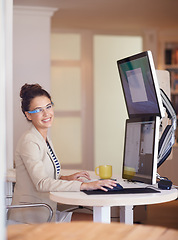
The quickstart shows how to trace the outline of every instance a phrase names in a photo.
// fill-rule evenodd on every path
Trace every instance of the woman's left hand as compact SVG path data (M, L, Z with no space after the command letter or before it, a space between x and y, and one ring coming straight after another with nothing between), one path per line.
M86 171L79 171L81 172L77 172L73 174L66 176L61 176L60 179L63 180L69 180L67 181L77 180L83 182L85 181L81 178L87 178L85 179L91 180L89 173Z

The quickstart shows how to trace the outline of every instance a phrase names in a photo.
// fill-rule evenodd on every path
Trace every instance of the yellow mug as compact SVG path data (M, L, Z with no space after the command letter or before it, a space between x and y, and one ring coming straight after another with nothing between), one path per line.
M110 165L101 165L95 168L95 174L101 178L102 179L110 179L112 176L112 166Z

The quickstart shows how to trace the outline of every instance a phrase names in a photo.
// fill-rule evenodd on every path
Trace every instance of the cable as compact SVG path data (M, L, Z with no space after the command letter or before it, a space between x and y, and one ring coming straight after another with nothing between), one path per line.
M157 173L156 175L157 179L162 180L170 180L166 177L163 177L161 176Z

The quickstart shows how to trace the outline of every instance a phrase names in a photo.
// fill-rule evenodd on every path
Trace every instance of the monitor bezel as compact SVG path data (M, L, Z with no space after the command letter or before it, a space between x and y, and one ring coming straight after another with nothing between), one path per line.
M152 116L148 117L132 118L126 120L125 125L125 130L124 147L123 158L122 177L123 179L135 182L141 182L147 184L151 184L151 185L156 183L157 165L158 150L159 134L160 118L157 116ZM126 149L126 143L127 129L127 125L128 123L141 122L147 122L150 121L154 122L154 130L153 143L152 162L152 169L150 179L149 179L146 177L138 177L140 176L135 177L135 176L131 179L124 174L125 159Z
M146 51L118 60L117 63L118 68L121 81L121 83L123 91L126 104L128 114L129 118L133 118L147 116L158 116L161 118L163 118L165 114L164 108L162 103L159 85L158 81L154 64L153 57L151 51ZM159 113L152 112L154 113L134 113L134 114L129 112L129 108L127 100L127 97L125 92L124 85L122 77L121 68L121 64L133 61L134 60L140 59L144 57L147 57L148 61L148 65L149 67L152 79L153 86L155 93L156 100L158 108Z

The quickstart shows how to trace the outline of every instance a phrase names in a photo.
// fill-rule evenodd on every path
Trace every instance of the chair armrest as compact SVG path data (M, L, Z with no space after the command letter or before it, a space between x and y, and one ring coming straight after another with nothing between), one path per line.
M11 209L20 208L36 207L44 207L48 209L49 211L49 216L47 220L47 222L51 222L51 220L53 216L53 211L52 209L48 204L44 203L31 203L27 204L23 204L15 205L10 205L6 206L7 210Z

